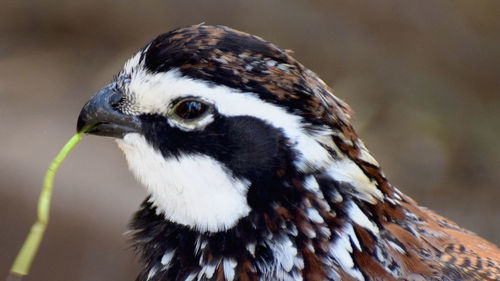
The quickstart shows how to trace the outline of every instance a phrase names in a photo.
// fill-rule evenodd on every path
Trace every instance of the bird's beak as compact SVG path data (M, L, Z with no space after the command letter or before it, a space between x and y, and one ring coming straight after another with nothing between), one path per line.
M140 128L140 120L135 116L124 114L115 108L123 96L121 93L116 91L112 84L102 89L96 94L85 104L80 113L77 124L77 132L82 132L95 135L122 138L126 133L139 132Z

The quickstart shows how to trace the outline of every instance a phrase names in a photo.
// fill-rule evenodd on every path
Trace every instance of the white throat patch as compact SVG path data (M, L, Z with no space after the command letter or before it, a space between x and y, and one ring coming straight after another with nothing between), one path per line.
M216 232L231 228L236 224L239 219L247 215L250 210L246 200L246 195L249 185L248 181L234 178L229 170L216 160L206 155L182 155L178 157L166 158L149 144L144 137L136 133L129 133L122 139L117 139L117 143L124 153L130 169L138 180L145 186L152 197L153 204L163 213L168 220L202 231Z

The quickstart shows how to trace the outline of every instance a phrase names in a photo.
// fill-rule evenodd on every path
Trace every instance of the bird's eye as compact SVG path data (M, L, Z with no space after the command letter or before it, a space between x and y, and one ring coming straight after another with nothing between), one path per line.
M186 131L196 130L200 130L209 124L214 120L214 115L215 109L213 104L205 100L194 97L188 97L183 99L178 100L170 105L167 115L169 124Z
M194 99L184 99L173 106L172 110L172 114L177 118L186 122L194 121L206 115L210 110L210 106L204 102L200 100Z

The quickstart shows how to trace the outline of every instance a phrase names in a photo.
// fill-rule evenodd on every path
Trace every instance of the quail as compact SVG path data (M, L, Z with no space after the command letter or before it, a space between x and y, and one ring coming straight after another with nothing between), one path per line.
M258 37L223 26L195 25L174 30L156 37L129 60L113 82L102 89L85 104L78 118L77 130L93 135L113 137L124 153L130 169L149 194L130 223L131 239L143 265L137 281L192 280L313 280L413 280L500 280L500 249L471 232L419 205L392 185L384 175L378 163L358 136L350 121L351 111L316 74L306 68L285 51Z

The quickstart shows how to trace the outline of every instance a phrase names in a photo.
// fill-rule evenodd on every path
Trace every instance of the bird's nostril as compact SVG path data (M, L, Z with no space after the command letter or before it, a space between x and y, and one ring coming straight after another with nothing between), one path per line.
M109 105L115 110L117 110L122 103L124 99L124 97L122 93L114 91L113 94L110 95L109 100Z

